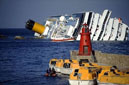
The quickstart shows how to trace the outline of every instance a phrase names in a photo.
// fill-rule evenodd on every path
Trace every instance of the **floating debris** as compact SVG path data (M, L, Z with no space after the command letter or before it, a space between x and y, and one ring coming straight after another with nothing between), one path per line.
M0 39L4 39L8 37L7 36L0 34Z
M20 36L15 36L14 38L15 40L19 40L26 39L24 37Z

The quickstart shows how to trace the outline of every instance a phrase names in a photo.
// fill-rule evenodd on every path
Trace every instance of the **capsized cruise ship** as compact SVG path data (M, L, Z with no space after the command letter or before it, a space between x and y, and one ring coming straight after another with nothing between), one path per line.
M110 17L112 12L108 10L104 10L102 14L97 13L90 11L91 12L80 13L76 13L69 15L52 16L46 19L45 24L46 25L42 26L41 25L37 23L32 20L28 20L26 23L26 28L30 29L34 31L36 31L35 32L34 36L39 37L44 37L44 39L51 39L53 41L71 41L80 40L80 35L82 27L83 24L87 24L89 27L91 35L90 36L91 40L96 41L123 41L127 40L129 27L124 23L123 23L121 18L112 18Z

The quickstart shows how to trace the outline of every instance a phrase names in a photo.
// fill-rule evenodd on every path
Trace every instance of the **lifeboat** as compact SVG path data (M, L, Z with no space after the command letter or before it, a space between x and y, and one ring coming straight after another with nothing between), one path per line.
M49 68L54 68L57 73L68 74L69 76L70 72L71 74L73 70L80 67L78 61L77 60L63 59L52 59L51 61L50 59Z
M98 79L97 77L98 83L100 85L129 85L129 72L123 72L117 69L111 69L113 68L109 69L105 69L101 70L101 71L98 75Z
M46 70L46 72L45 76L47 77L51 76L52 77L56 77L57 76L56 72L54 68L50 69L52 68L50 68Z
M69 82L70 85L96 85L96 76L97 76L96 72L91 70L92 69L88 69L86 68L80 67L79 69L75 69L70 75Z

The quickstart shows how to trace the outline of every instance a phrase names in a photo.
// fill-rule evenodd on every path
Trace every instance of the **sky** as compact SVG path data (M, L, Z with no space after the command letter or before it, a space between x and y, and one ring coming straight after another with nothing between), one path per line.
M111 10L112 12L111 16L112 18L117 17L117 18L121 17L124 23L128 25L129 27L129 0L0 0L0 28L25 28L25 22L29 19L31 19L42 24L44 24L43 23L47 17L51 16L69 14L80 12L92 11L98 13L102 14L102 12L106 9Z

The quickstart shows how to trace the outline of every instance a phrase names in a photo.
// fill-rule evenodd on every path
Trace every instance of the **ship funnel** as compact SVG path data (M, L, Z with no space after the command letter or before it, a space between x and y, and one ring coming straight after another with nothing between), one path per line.
M44 34L43 33L45 29L45 26L42 25L32 20L28 20L26 23L25 27L30 30L31 30L40 34Z

